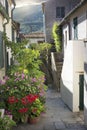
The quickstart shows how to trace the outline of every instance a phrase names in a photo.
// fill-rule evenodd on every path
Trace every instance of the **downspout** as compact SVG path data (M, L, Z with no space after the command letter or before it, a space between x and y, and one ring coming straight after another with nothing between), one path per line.
M45 38L45 43L46 41L46 29L45 16L45 2L43 2L42 5L43 18L43 30Z
M5 76L6 74L7 70L6 72L7 68L7 56L6 49L6 45L3 41L3 45L4 55L4 60L5 72ZM6 26L9 22L9 19L7 19L7 23L6 21L3 25L4 30L4 34L6 34Z
M13 12L15 8L16 5L14 1L13 0L14 6L11 11L11 18L13 21ZM13 27L12 29L12 37L13 35ZM12 38L12 40L13 40L13 39Z
M14 2L14 6L11 11L11 17L13 21L13 12L15 8L16 4Z

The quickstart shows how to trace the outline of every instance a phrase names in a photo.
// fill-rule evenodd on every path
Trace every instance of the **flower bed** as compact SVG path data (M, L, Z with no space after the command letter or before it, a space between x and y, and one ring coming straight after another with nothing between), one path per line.
M13 116L13 119L17 122L21 121L23 122L28 118L30 118L39 117L42 111L44 111L45 96L45 92L46 86L44 84L44 78L43 76L37 79L38 78L32 78L27 75L23 73L18 73L18 72L16 73L10 77L6 76L0 82L0 98L3 99L5 108L3 108L7 111L8 111L6 115Z

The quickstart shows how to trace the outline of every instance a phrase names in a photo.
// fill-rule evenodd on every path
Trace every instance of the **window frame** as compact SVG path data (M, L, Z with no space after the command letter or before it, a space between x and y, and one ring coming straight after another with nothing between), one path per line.
M63 6L57 6L56 9L56 18L64 18L65 14L65 7Z

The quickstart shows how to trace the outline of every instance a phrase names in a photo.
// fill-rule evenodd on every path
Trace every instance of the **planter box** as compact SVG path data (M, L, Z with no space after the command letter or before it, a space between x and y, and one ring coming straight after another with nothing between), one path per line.
M0 109L1 116L3 119L4 115L5 109Z

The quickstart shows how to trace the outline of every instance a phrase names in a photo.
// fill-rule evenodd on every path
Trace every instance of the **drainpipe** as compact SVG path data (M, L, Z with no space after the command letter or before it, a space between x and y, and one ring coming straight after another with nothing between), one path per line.
M13 21L13 12L15 8L16 5L14 1L13 0L14 6L11 11L11 17Z
M5 75L6 75L7 63L7 58L6 58L7 56L6 51L6 46L4 42L3 46L4 50L3 48L4 52L4 61L5 71ZM5 21L4 25L3 23L4 32L6 35L6 26L9 22L9 18L6 23Z
M13 3L14 6L11 11L11 18L13 21L13 12L15 8L16 4L15 4L14 0L13 1L14 5ZM12 35L13 37L13 27L12 29ZM11 36L12 40L13 42L13 39Z
M45 3L47 2L43 2L42 5L43 18L43 28L45 39L45 43L46 41L46 27L45 23L46 25L45 20Z

